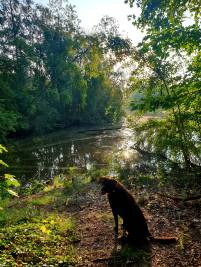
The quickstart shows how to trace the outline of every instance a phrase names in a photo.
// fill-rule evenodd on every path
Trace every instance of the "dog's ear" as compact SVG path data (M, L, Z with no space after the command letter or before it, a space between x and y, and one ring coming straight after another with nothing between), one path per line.
M105 183L109 178L105 176L101 176L99 177L98 178L98 183L101 184Z
M104 177L98 177L97 180L98 184L102 184L104 181Z

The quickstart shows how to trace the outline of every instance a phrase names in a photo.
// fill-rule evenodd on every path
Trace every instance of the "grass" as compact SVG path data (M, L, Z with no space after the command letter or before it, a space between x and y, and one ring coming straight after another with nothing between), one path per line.
M76 227L75 219L65 211L67 202L77 194L77 189L81 190L84 188L77 184L70 182L63 186L57 182L57 186L54 185L39 194L26 197L26 198L17 200L12 203L4 202L0 211L0 266L4 267L15 266L75 266L77 261L76 250L74 244L78 240L75 233ZM62 212L58 213L58 207L59 207ZM85 181L83 185L87 183Z
M20 223L12 226L6 227L0 229L0 266L50 266L54 266L63 263L74 266L76 261L75 251L71 243L72 243L75 238L74 233L74 228L75 226L72 218L66 218L57 214L41 214L40 217L35 217L32 221Z

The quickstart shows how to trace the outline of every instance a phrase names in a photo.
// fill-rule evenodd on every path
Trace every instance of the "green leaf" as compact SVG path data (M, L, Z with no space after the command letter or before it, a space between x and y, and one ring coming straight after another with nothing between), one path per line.
M15 177L14 175L10 174L6 174L8 173L4 174L5 178L7 179L11 179Z
M6 189L9 194L16 197L19 197L17 193L14 191L10 189Z
M4 161L0 159L0 165L2 165L6 167L8 167L8 166Z
M16 176L9 174L5 174L4 177L5 175L7 185L9 186L13 186L17 187L21 185L20 184L17 180L18 179L13 178Z
M40 228L40 229L43 233L48 235L51 234L51 230L47 229L45 225L42 225Z
M8 152L6 148L2 145L0 143L0 153L7 152Z

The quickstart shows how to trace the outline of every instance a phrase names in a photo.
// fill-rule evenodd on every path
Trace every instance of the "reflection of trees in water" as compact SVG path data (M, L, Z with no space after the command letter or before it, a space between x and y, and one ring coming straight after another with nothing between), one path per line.
M15 175L24 184L33 180L48 180L61 173L66 174L69 167L75 166L79 169L86 170L93 166L97 168L111 167L109 168L123 178L137 176L140 174L155 174L160 168L160 173L171 173L173 170L175 173L178 168L176 164L165 158L161 158L160 155L147 152L142 150L143 149L133 147L132 140L127 134L125 138L120 135L107 135L103 133L95 136L90 136L77 140L69 141L69 138L65 143L65 140L57 140L57 144L46 143L45 145L37 146L33 144L23 149L16 147L14 148L14 152L7 155L10 157L5 160L10 164L9 172ZM58 143L60 141L63 143Z
M72 141L60 144L47 146L30 150L31 149L17 150L16 151L9 160L11 167L10 171L14 174L22 181L27 182L33 179L43 180L47 180L51 178L60 173L66 173L68 168L72 166L82 169L86 169L92 165L102 165L107 164L108 159L108 155L112 153L113 149L117 146L121 139L116 137L111 137L107 136L103 137L97 137L85 140Z

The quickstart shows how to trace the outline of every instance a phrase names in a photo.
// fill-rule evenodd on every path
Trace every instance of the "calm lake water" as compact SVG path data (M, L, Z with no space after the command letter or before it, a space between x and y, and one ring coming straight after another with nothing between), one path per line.
M57 132L43 137L18 141L13 145L8 147L9 151L5 160L11 167L6 170L7 172L15 175L22 185L29 185L35 181L41 181L48 182L52 180L55 176L60 174L69 175L69 169L76 166L76 172L83 173L97 169L105 169L107 174L114 175L118 174L123 179L136 178L145 179L144 182L146 185L148 177L169 177L170 184L177 179L180 180L185 178L190 183L200 175L200 169L195 171L183 169L179 168L177 164L170 160L160 157L156 154L133 149L134 141L134 136L133 131L125 127L113 129L108 127L107 129L83 128L77 128L69 130Z
M19 141L9 148L9 156L6 160L11 167L8 170L8 172L14 174L21 182L28 183L34 179L39 180L48 180L61 173L65 174L68 171L69 167L76 167L84 171L93 168L106 168L111 164L112 158L120 155L122 162L127 162L135 154L133 149L131 149L132 143L132 131L127 128L107 129L88 129L81 128L77 129L73 129L55 133L56 134L51 134L42 138L35 138L31 140L27 140Z

